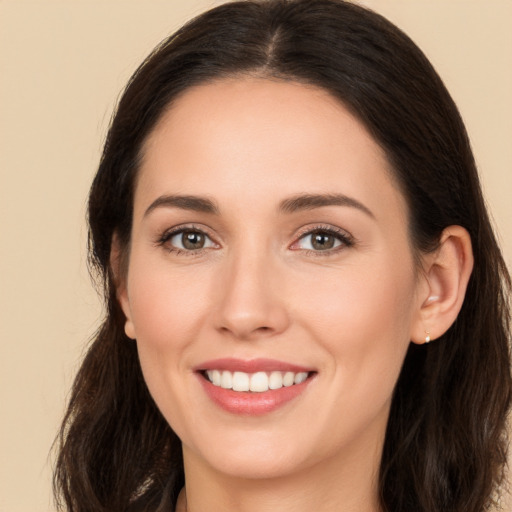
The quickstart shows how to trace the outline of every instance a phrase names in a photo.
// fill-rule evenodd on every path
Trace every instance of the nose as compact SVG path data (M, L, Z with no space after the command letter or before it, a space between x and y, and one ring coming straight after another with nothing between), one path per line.
M289 317L286 305L286 297L282 284L282 273L276 264L272 264L268 255L254 255L234 256L226 265L225 269L219 277L219 293L215 317L216 328L223 333L240 340L251 340L274 336L286 330L289 324Z

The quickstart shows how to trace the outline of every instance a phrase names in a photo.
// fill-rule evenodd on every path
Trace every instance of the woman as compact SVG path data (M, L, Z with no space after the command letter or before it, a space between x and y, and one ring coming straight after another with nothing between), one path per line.
M108 313L77 377L63 427L55 484L69 510L189 510L317 510L481 512L488 509L499 490L506 456L505 424L511 393L507 296L511 282L490 226L466 132L454 103L426 58L405 35L381 17L356 5L335 0L235 2L215 8L187 24L154 51L131 78L113 120L89 200L91 262L103 279Z

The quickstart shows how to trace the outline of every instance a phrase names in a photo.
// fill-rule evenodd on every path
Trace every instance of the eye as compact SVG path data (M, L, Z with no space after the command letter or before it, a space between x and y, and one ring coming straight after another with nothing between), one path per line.
M347 234L335 231L331 229L322 229L318 228L308 232L303 235L293 244L292 249L295 249L318 252L325 252L335 250L344 246L351 246L353 243L351 239Z
M169 251L182 252L200 251L207 248L216 247L216 245L207 234L200 230L192 228L183 228L165 234L159 242L163 245L166 245Z
M331 249L341 245L341 241L332 234L324 231L318 231L311 233L304 236L298 241L299 248L308 250L323 251Z
M169 239L169 243L173 246L180 249L185 250L197 250L202 249L207 247L211 247L214 245L210 238L206 234L199 231L193 230L184 230L175 234Z

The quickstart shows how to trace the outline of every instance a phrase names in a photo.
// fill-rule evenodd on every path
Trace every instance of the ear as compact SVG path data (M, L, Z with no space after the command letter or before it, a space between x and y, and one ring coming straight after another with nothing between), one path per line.
M449 226L441 234L439 247L431 254L427 254L424 258L423 278L425 286L420 286L419 309L412 329L411 340L418 344L426 343L443 335L455 321L461 309L469 280L473 267L473 255L470 236L466 230L460 226Z
M118 235L114 234L112 241L110 255L110 265L113 276L114 285L116 289L116 297L126 318L125 327L125 332L128 337L135 340L135 331L131 313L126 281L127 279L127 270L125 262L125 257L122 250Z

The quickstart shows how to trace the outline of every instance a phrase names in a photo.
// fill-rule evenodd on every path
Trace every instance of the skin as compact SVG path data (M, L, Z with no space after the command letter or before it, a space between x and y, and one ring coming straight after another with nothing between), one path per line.
M167 111L146 142L134 200L134 216L128 268L117 294L127 318L126 333L137 341L141 366L150 392L165 418L182 440L186 479L186 497L182 494L178 508L194 511L336 510L378 512L377 477L392 393L410 341L423 342L426 329L434 340L453 320L465 288L460 276L470 275L470 247L460 227L445 233L441 249L426 261L421 273L415 264L409 238L406 201L394 180L385 155L360 122L325 91L301 84L243 77L190 88ZM255 417L232 414L216 406L205 393L194 369L204 361L225 357L244 359L270 358L312 368L316 373L302 394L276 411ZM348 196L352 202L282 211L283 201L305 194L334 194ZM215 213L166 204L158 199L170 195L200 196L215 203ZM182 235L164 236L172 229L182 226L208 235L203 250L178 250ZM310 234L313 229L335 230L333 249L313 249Z

